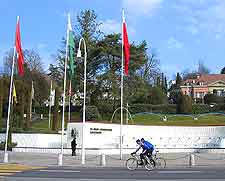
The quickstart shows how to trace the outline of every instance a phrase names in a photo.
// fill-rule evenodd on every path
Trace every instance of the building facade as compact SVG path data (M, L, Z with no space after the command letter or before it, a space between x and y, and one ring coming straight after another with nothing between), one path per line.
M198 100L202 101L203 103L204 97L207 93L215 94L218 96L225 96L225 74L202 74L204 75L199 75L194 79L188 79L184 81L180 87L183 94L191 96L195 101Z

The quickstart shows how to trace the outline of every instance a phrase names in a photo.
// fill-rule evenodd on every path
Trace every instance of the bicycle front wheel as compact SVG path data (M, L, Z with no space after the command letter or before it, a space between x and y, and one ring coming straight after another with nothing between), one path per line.
M148 159L146 160L145 161L145 169L150 171L154 169L155 168L155 164L153 160Z
M137 169L138 165L137 159L133 158L129 158L126 162L126 166L128 170L133 170Z
M157 169L161 169L166 167L166 160L164 158L160 157L158 157L157 159L156 157L155 164L156 162L156 167Z

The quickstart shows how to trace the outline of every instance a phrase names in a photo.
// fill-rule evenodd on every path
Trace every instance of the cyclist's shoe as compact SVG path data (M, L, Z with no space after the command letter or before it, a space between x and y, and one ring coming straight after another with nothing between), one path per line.
M144 165L143 161L142 160L138 160L138 165Z
M156 167L156 162L152 159L151 158L151 162L154 167Z

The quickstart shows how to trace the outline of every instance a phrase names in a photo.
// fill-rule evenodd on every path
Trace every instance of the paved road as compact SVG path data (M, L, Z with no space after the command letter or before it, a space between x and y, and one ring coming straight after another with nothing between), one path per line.
M119 167L109 168L110 167L104 168L99 168L69 167L50 167L16 173L15 175L9 176L2 178L2 180L11 181L48 181L59 181L63 180L68 181L85 181L89 180L94 181L98 180L102 181L105 180L109 181L114 180L119 180L124 181L129 180L184 180L182 179L189 180L225 180L225 173L224 168L211 168L207 167L189 168L181 168L183 169L174 168L159 170L151 171L147 171L141 168L135 171L130 171L124 168Z

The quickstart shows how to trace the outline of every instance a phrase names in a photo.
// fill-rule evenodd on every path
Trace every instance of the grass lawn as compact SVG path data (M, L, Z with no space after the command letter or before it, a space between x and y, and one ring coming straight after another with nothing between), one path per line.
M31 129L34 131L47 132L51 132L51 129L49 129L48 115L47 115L45 116L44 116L43 120L39 119L41 120L37 120L33 122L32 121ZM75 113L71 114L71 120L72 122L76 122L80 120L80 116L79 113ZM58 128L61 129L61 122L62 116L60 113L59 118ZM68 115L69 114L65 113L65 126L68 120ZM53 116L52 114L51 121L53 120Z
M225 116L221 115L208 115L200 117L196 120L195 121L193 117L185 116L179 116L167 115L167 121L163 121L162 118L164 115L159 116L157 115L153 115L146 114L142 115L138 115L134 116L132 120L129 120L129 124L145 125L166 126L208 126L221 125L225 126ZM51 131L48 127L48 118L46 117L42 120L36 121L32 123L32 130L36 131L45 132L51 132ZM72 122L76 122L80 121L80 117L79 113L72 113L71 118ZM113 123L120 123L120 116L116 115L115 119L113 119ZM101 122L110 123L110 119L106 120L94 121L95 122ZM65 117L65 126L66 124L68 119L68 115L66 112ZM58 127L60 130L61 126L61 115L60 118ZM125 117L124 120L126 120Z
M138 115L133 118L134 124L143 125L150 125L169 126L201 126L220 125L225 125L225 116L221 115L209 115L201 117L198 118L198 120L194 120L194 118L185 116L182 116L168 117L167 121L163 121L159 116L153 115Z

